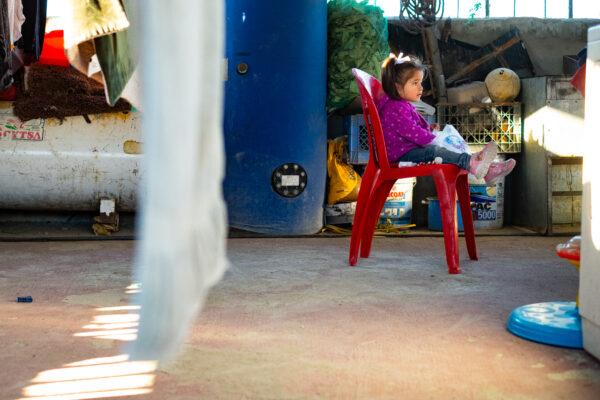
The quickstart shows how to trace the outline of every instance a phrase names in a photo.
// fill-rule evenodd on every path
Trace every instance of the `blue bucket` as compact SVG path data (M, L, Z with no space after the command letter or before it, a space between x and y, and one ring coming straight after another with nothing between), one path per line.
M435 231L442 231L442 223L441 218L440 207L438 198L428 198L428 229ZM460 212L460 207L457 200L456 208L457 206L457 222L459 231L464 231L463 225L462 216Z

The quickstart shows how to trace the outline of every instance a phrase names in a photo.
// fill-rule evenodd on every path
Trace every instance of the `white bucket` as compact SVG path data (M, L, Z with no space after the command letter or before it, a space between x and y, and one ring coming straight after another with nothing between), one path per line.
M505 178L499 179L494 185L488 186L483 179L477 179L469 173L470 196L473 221L475 229L493 229L502 228L503 224L504 208L504 200ZM504 161L505 157L499 154L495 161Z
M393 226L401 226L410 224L412 211L413 188L416 183L416 178L404 178L396 181L390 192L380 215L380 224L390 224Z

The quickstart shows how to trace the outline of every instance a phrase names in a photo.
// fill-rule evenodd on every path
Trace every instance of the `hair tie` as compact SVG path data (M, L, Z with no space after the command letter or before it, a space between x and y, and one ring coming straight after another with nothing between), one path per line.
M390 53L390 55L389 56L395 59L395 65L402 64L402 63L411 61L411 60L410 56L403 56L403 54L401 51L397 57L394 53Z

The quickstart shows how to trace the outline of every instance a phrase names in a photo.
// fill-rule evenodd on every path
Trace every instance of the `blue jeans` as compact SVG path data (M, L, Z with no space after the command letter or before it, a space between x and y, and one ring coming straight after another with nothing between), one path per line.
M408 161L416 163L428 163L433 161L436 157L440 157L442 159L442 163L447 163L454 164L463 169L469 171L470 162L471 156L466 153L456 153L439 146L432 145L428 145L424 147L418 147L409 151L409 152L400 157L398 161Z

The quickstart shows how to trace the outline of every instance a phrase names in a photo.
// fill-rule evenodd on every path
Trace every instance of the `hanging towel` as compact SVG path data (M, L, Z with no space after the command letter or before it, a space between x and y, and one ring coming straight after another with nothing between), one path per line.
M141 17L146 22L140 35L142 42L140 53L142 59L144 147L145 168L141 212L141 240L136 243L135 277L141 284L140 298L135 300L141 307L137 340L127 352L134 359L155 359L163 362L178 353L198 313L210 287L220 280L226 268L226 211L222 193L222 182L224 175L224 152L222 127L223 85L221 68L224 51L224 1L144 0Z
M68 58L73 67L92 78L104 84L107 103L112 106L116 104L130 80L136 67L137 59L135 26L131 26L131 20L135 15L134 8L131 1L107 0L99 2L103 8L99 9L92 6L85 8L81 6L81 1L69 0L78 3L80 7L75 7L67 18L69 27L65 27L65 46ZM96 70L90 71L95 56L102 72ZM90 15L93 22L85 23L79 21ZM92 34L77 34L76 31L82 29ZM88 40L75 42L85 37L94 37ZM111 16L117 19L116 23L109 20ZM102 35L96 34L100 31L108 33ZM131 96L131 89L127 94ZM135 84L129 86L135 88Z
M106 35L123 30L130 26L122 6L119 0L66 0L68 6L64 9L68 12L65 18L65 48L68 49L82 42L101 36Z
M137 58L135 42L135 21L132 20L135 14L129 0L123 0L123 5L128 18L132 27L123 31L100 37L94 39L95 48L102 71L107 99L109 105L114 105L121 95L132 75L137 62Z

